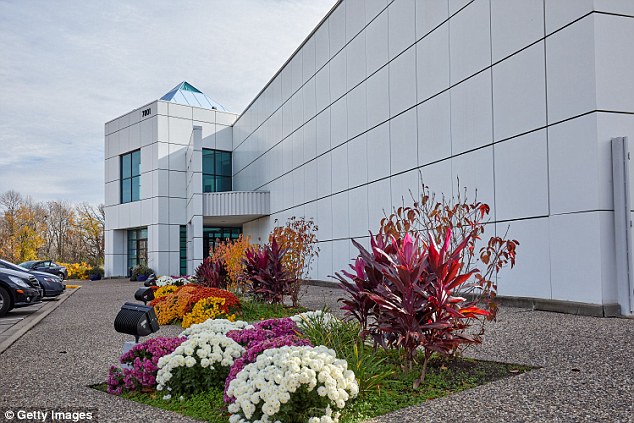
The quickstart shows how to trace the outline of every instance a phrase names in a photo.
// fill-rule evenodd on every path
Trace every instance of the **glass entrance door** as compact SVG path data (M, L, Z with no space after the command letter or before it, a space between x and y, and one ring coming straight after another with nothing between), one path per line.
M237 239L242 232L242 228L238 227L203 227L203 250L207 255L211 255L218 241L233 240Z
M132 268L139 264L147 265L148 257L148 233L147 228L139 228L135 229L127 230L128 241L127 239L128 252L127 250L128 255L127 260L129 274L131 274Z

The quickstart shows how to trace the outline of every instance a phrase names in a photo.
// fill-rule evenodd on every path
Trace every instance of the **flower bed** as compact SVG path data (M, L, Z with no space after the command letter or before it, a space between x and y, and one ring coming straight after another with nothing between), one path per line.
M163 290L168 293L153 300L150 305L154 306L158 321L162 325L169 324L184 320L186 315L193 312L193 309L199 301L211 298L215 298L215 300L209 300L199 307L195 313L188 317L184 327L188 327L192 324L204 321L204 316L213 317L222 317L227 318L240 311L240 300L232 293L223 289L201 287L195 284L186 284L176 288L160 287L156 292Z
M528 367L460 359L435 358L430 361L427 378L417 390L411 386L420 373L416 370L401 372L402 360L398 351L355 349L359 326L353 322L346 323L326 312L306 312L287 318L261 320L251 324L241 320L211 319L191 326L182 332L180 338L155 338L138 345L121 359L122 363L138 362L135 369L148 358L154 365L149 371L136 376L134 382L127 370L110 372L109 391L127 398L211 422L286 421L325 421L357 422L404 407L473 387L486 382L526 371Z

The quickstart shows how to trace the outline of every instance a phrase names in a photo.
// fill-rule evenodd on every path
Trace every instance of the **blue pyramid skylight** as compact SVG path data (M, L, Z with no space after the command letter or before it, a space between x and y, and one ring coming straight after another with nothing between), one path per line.
M160 99L166 101L190 106L223 111L227 111L223 106L216 102L189 83L185 81L183 81L171 90Z

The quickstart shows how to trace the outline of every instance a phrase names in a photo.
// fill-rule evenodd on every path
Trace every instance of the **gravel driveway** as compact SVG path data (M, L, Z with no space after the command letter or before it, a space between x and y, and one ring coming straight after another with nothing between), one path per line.
M373 420L373 422L412 422L432 421L455 422L634 422L634 320L597 318L533 311L516 308L501 308L497 323L490 327L483 345L470 350L469 355L477 358L539 366L540 369L436 400ZM0 410L27 408L93 407L98 410L99 421L126 422L187 422L195 420L95 391L87 386L105 381L108 367L115 364L123 342L132 338L116 333L113 328L114 317L123 303L131 300L136 289L141 284L122 280L89 282L0 356ZM308 287L302 304L318 309L324 303L334 306L339 293L337 289ZM177 327L163 327L156 335L169 336L180 333Z

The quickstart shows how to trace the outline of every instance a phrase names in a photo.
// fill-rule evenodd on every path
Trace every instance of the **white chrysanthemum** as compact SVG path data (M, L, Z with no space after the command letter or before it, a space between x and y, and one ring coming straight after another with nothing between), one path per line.
M253 326L243 321L237 321L233 322L226 319L209 319L201 323L194 324L181 333L179 336L191 337L191 336L202 333L212 333L224 335L229 331L247 329L253 328Z
M192 282L193 281L192 277L188 278L183 277L173 278L169 276L160 276L160 277L156 279L156 284L159 288L160 287L171 285L179 286L180 285L184 285Z
M191 336L184 342L172 353L160 358L158 362L159 369L156 376L157 386L157 390L162 390L166 387L171 390L169 383L172 377L174 369L185 366L190 368L198 365L203 368L207 368L214 369L214 365L219 365L225 367L231 366L236 358L240 357L244 351L243 347L233 340L223 335L210 332L202 332ZM213 349L215 354L208 354ZM199 354L200 351L204 351L204 354Z
M308 323L321 323L325 325L329 324L337 319L335 316L330 313L319 310L315 311L309 311L295 315L290 317L300 328Z
M309 422L338 422L339 412L333 413L332 408L342 409L348 399L353 398L358 394L358 386L353 373L347 369L347 361L337 359L334 351L324 346L313 347L303 346L287 346L264 351L257 358L255 362L247 365L230 384L226 394L236 400L227 409L232 413L231 422L250 422L254 414L261 415L261 422L274 421L282 405L289 402L293 394L303 385L310 392L322 398L327 398L329 404L320 416L311 416Z

